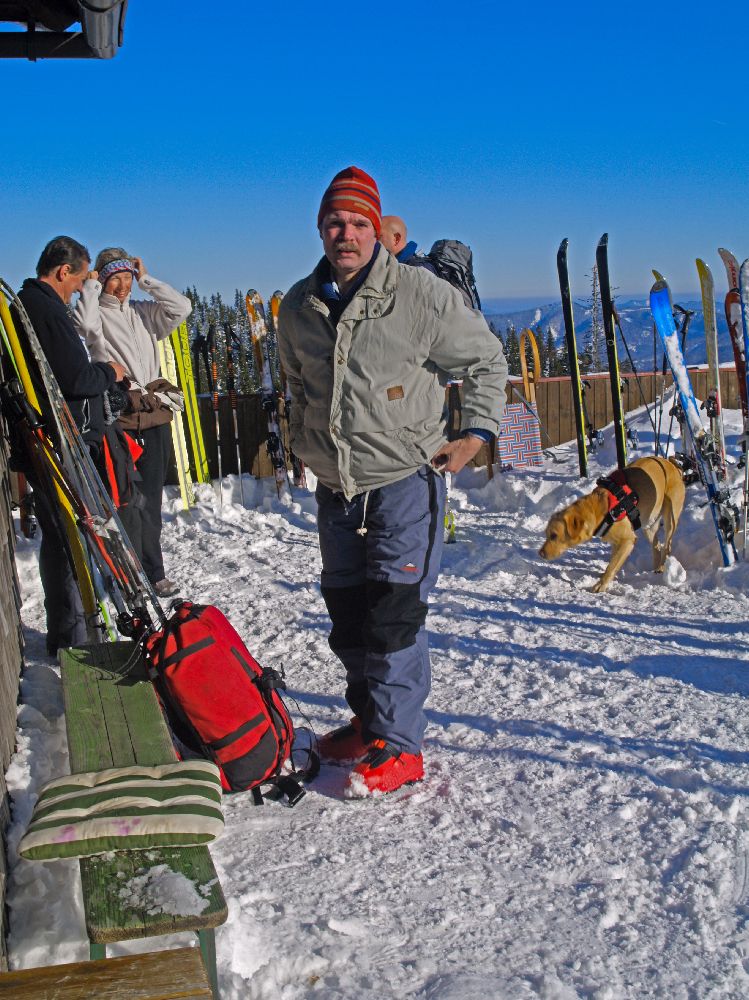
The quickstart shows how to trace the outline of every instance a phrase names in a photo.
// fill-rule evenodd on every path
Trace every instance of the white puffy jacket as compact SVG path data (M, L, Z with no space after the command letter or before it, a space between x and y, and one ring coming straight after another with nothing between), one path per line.
M84 283L73 317L80 334L86 339L93 361L118 361L140 386L145 386L160 376L158 341L165 339L191 312L190 300L167 284L146 273L138 282L138 287L152 297L153 301L132 301L129 295L122 304L115 296L104 293L98 280L89 279Z

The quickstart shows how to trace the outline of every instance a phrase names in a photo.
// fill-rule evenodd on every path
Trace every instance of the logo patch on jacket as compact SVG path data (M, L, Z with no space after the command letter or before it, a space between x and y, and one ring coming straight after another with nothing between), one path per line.
M410 562L401 568L403 572L410 572L414 573L419 571L417 566Z
M392 401L402 399L404 398L404 391L402 385L397 385L387 389L387 395L388 401Z

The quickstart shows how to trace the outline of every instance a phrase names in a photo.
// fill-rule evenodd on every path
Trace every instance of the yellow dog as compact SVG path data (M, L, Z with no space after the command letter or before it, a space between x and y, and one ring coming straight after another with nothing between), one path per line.
M552 515L546 528L546 539L539 551L541 558L555 560L567 550L599 535L614 548L610 560L599 581L592 587L593 592L604 592L633 550L636 539L635 529L628 515L610 524L609 512L624 495L635 494L642 530L652 546L655 572L662 572L671 549L672 539L682 511L685 498L685 488L680 470L672 461L659 457L648 457L635 460L623 470L624 487L618 499L605 486L599 485L592 492ZM657 539L661 520L665 529L662 543Z

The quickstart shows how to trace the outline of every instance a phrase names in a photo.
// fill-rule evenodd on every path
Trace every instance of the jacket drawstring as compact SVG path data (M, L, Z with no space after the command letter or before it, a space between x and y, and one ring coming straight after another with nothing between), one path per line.
M357 535L363 536L367 534L366 518L368 502L370 495L370 491L365 491L364 498L361 526L356 531Z

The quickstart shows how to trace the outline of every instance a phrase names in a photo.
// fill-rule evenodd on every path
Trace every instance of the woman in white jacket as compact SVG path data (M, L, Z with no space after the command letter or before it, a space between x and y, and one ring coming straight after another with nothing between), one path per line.
M84 284L74 314L74 320L94 360L117 360L123 365L129 378L144 389L160 377L158 342L166 338L191 312L190 300L165 283L153 278L147 271L140 257L131 256L121 248L107 248L98 254L93 270ZM178 589L165 575L160 541L162 494L171 453L171 432L167 422L139 430L136 437L144 450L136 465L143 481L140 485L146 505L142 513L143 529L143 563L147 576L161 596L170 596ZM153 301L131 301L133 277Z

